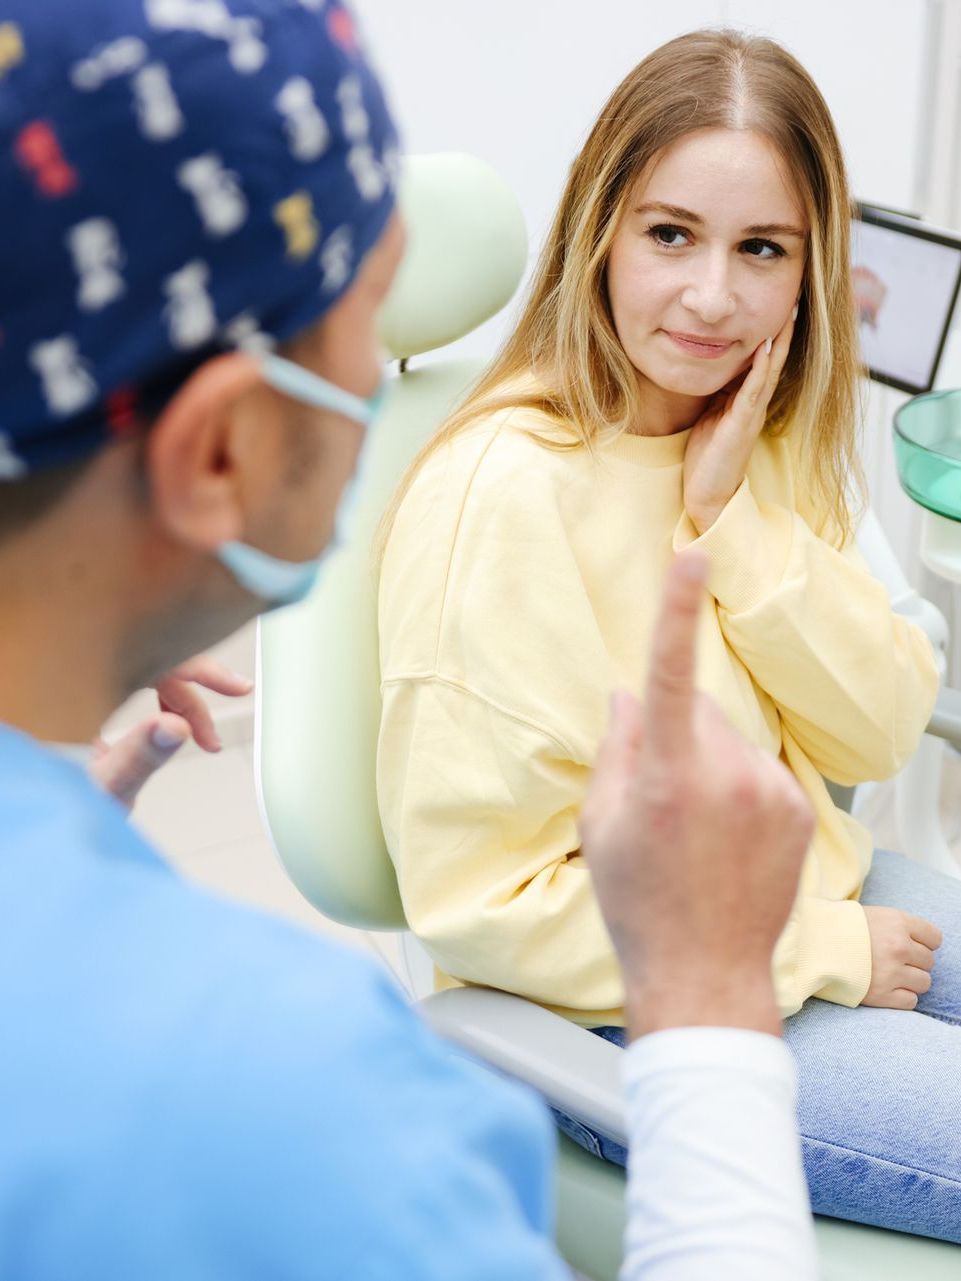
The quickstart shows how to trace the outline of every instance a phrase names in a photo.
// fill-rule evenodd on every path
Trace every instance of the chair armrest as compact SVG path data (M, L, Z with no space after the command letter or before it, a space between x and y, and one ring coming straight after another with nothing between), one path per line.
M946 651L949 639L949 628L942 612L931 602L912 591L911 598L893 603L894 612L920 627L928 637L937 655L941 656Z
M961 751L961 691L950 687L942 687L939 691L936 703L926 731L927 733L946 740Z
M622 1050L562 1017L520 997L490 989L466 987L439 992L420 1001L417 1008L441 1036L505 1074L533 1086L552 1106L626 1147L627 1143L626 1105L621 1080Z

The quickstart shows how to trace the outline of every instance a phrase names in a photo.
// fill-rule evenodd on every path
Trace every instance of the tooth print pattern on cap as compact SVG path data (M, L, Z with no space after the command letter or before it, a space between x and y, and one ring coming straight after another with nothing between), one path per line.
M8 0L0 28L0 172L8 233L0 242L0 482L81 456L110 439L110 404L136 405L140 386L251 333L262 350L307 328L347 289L394 206L399 155L396 131L352 13L337 0L47 0Z

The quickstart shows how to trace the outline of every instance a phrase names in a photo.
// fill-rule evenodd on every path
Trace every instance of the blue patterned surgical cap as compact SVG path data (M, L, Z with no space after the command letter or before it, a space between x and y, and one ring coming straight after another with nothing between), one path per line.
M78 458L127 428L143 391L219 348L268 346L291 337L316 322L349 286L363 257L379 237L393 207L398 163L397 139L380 86L365 57L353 17L339 0L0 0L0 480Z

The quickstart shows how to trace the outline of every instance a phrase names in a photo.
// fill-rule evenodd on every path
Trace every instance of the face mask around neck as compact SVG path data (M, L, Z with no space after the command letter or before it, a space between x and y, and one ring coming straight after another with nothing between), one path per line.
M318 557L308 561L294 562L281 559L236 540L225 542L217 550L217 557L240 585L272 607L294 604L303 600L316 584L325 561L341 542L356 505L361 463L359 458L354 475L346 487L338 508L336 527L337 535ZM262 356L264 380L277 390L306 404L332 410L368 428L380 410L384 394L383 385L368 399L355 396L297 364L272 354Z

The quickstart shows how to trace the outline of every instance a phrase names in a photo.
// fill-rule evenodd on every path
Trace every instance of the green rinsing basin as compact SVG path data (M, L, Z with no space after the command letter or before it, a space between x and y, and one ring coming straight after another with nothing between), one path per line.
M896 412L894 419L894 452L901 487L914 501L927 509L951 520L961 522L961 389L923 394L910 400Z

